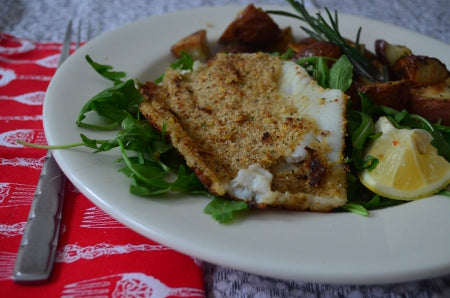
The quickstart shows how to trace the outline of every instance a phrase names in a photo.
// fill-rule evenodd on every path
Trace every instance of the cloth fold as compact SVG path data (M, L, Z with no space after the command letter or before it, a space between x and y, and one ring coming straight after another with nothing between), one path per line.
M2 297L91 297L100 295L126 297L142 294L146 297L167 297L204 297L204 290L202 268L199 261L146 238L129 229L94 205L69 182L66 185L66 193L60 237L53 273L47 284L32 286L16 285L11 278L17 252L46 152L45 150L26 147L16 143L18 139L39 144L46 144L42 121L42 105L47 87L56 70L62 44L53 42L35 42L0 33L0 133L0 264L0 286Z

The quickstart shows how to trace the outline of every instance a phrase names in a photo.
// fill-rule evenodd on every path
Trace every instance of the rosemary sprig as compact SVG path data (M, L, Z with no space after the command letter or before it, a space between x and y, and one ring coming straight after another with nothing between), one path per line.
M380 70L375 67L367 57L363 55L359 41L361 30L361 26L358 30L354 46L350 45L342 36L339 31L338 18L337 11L334 12L334 17L326 7L325 10L329 20L330 25L321 14L317 13L315 17L308 13L304 5L304 0L299 1L287 0L298 13L299 15L284 11L270 10L266 11L267 13L281 15L298 19L307 23L311 27L309 28L302 26L299 27L312 37L318 40L330 42L339 46L354 66L354 70L360 75L372 81L386 81L385 75Z

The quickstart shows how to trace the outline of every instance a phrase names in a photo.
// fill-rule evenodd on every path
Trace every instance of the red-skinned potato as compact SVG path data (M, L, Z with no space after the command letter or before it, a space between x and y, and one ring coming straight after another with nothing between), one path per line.
M210 55L210 50L206 35L206 30L202 29L180 40L171 47L171 51L177 58L181 58L182 51L189 55L195 60L200 60L204 61L208 59Z
M257 8L252 4L249 4L243 11L239 13L235 19L224 31L218 41L221 44L239 43L250 44L268 44L276 42L279 39L281 31L279 27L268 14L261 9Z
M381 39L375 40L375 52L378 58L382 63L392 66L399 59L408 56L412 54L411 50L405 46L401 45L395 45L387 42L387 41Z
M408 80L412 81L414 87L420 87L437 84L446 80L449 75L449 73L445 65L439 60L437 58L424 56L409 55L409 56L399 58L394 64L391 69L392 73L394 79L404 80Z
M317 56L318 57L328 57L338 59L342 54L341 48L337 45L328 42L322 41L316 41L312 42L308 40L307 43L294 45L293 46L294 51L296 52L294 57L298 59L300 58L307 57Z
M407 108L409 112L420 115L432 122L436 122L440 120L442 124L450 126L450 76L445 81L437 84L425 87L411 89L411 96Z
M400 81L377 82L373 83L373 82L361 85L362 86L356 87L358 91L366 94L372 98L377 105L383 105L388 106L397 110L405 109L410 99L411 95L410 90L411 82L406 80L398 80Z
M262 50L264 50L270 52L278 52L282 53L286 51L290 48L290 44L294 43L294 38L292 32L292 28L290 27L285 27L287 28L282 29L279 36L278 40L274 43L272 44L268 44L266 48Z
M298 52L305 48L307 46L318 41L318 40L312 37L308 37L294 43L292 43L289 45L291 49L295 52Z

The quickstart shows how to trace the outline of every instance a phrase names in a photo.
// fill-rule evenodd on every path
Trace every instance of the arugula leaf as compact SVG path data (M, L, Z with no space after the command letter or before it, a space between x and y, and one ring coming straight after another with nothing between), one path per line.
M346 55L343 55L338 59L326 57L311 57L301 58L296 62L306 69L311 76L316 80L321 87L326 88L338 89L344 92L349 88L352 82L353 74L353 66L348 59ZM327 67L329 62L333 62L331 68Z
M173 69L188 70L193 70L194 59L189 55L185 52L183 52L185 51L181 52L181 57L174 62L169 66Z
M379 162L379 159L376 158L372 156L368 156L365 160L363 165L363 169L368 169L366 170L371 171L375 169Z
M444 157L448 161L450 162L450 135L448 132L450 128L442 125L437 125L430 122L424 118L418 115L412 114L408 114L412 121L417 121L417 127L423 129L427 131L432 135L433 139L431 143L438 151L438 154Z
M93 67L95 71L101 75L103 77L116 83L121 81L122 78L126 77L126 73L121 71L117 72L118 71L110 71L114 68L113 67L109 65L100 64L92 60L92 58L88 55L85 56L85 57L88 63Z
M318 82L320 86L327 86L324 88L329 88L330 75L330 71L327 63L323 57L318 57L316 66L313 70L313 79L317 81Z
M430 133L433 138L431 144L438 150L438 154L444 157L448 161L450 162L450 127L442 125L439 123L431 123L426 119L418 115L409 113L405 110L399 111L386 106L374 106L373 112L376 114L386 115L397 128L409 128L411 129L416 128L423 129Z
M344 92L350 87L352 83L353 73L353 66L349 60L346 55L342 55L332 66L330 70L329 77L329 88L342 90Z
M178 171L177 175L177 179L172 183L172 191L182 192L187 193L201 193L205 191L204 187L193 172L182 164L181 164Z
M192 57L185 52L183 50L181 53L181 57L179 58L174 62L169 65L173 69L188 70L192 71L193 69L194 61ZM163 73L153 82L157 83L161 83L163 81L165 74Z
M95 149L97 150L99 146L98 147L99 142L97 140L91 139L84 135L85 134L80 134L80 136L82 140L84 145L89 148Z
M399 205L407 203L407 201L398 200L386 198L378 195L373 195L372 199L362 205L369 210L376 210Z
M357 177L353 174L349 174L348 181L348 200L346 204L342 207L338 209L344 211L348 212L352 212L356 214L366 216L364 209L368 212L372 210L375 210L398 205L406 203L408 201L397 200L386 198L373 193L362 185Z
M440 124L440 120L439 122L434 124L434 127L438 130L442 132L444 134L449 134L446 137L446 139L449 143L450 139L450 126L447 126Z
M368 210L362 205L348 202L343 206L340 208L343 210L354 213L360 215L364 216L368 216L369 214Z
M204 213L209 214L216 220L221 223L226 223L231 221L236 212L244 211L249 209L247 203L243 201L235 201L227 200L218 197L214 197L212 201L204 208Z
M363 152L365 144L369 137L373 135L374 131L374 123L372 119L368 114L361 112L353 110L349 110L347 113L348 128L348 132L349 138L351 142L351 161L357 171L358 171L364 168L365 160L363 160Z
M166 193L170 191L175 192L183 192L187 193L192 192L204 191L203 187L198 179L192 171L187 171L184 165L180 165L175 181L169 181L170 176L172 173L168 167L161 163L158 159L147 156L140 155L131 157L127 155L127 151L121 139L118 139L118 143L120 147L122 156L121 161L125 162L126 167L122 168L120 171L132 179L132 182L130 190L133 193L138 193L142 196L153 196L153 195Z
M293 49L289 48L280 56L282 58L280 59L286 60L290 59L294 53Z
M76 124L80 127L103 130L109 130L116 129L129 113L137 113L139 103L143 101L144 99L143 95L136 89L134 80L130 79L126 81L118 83L100 92L92 98L82 107L76 120ZM86 114L91 111L95 112L107 120L108 124L94 124L86 123L82 120L86 119Z
M160 154L164 153L173 147L163 139L162 140L161 136L147 121L133 118L129 113L121 123L122 129L118 131L115 137L110 139L106 142L102 143L98 150L99 151L107 151L118 146L119 146L119 140L123 143L126 150L132 150L143 154L147 153L151 155Z
M380 206L381 201L381 197L378 195L374 195L373 198L366 203L364 204L367 209L373 209L371 210L378 208L378 206Z
M312 56L313 57L307 57L298 59L296 63L306 69L310 76L316 81L317 81L320 86L324 88L329 88L329 81L330 71L328 65L329 60L333 62L337 60L333 58Z

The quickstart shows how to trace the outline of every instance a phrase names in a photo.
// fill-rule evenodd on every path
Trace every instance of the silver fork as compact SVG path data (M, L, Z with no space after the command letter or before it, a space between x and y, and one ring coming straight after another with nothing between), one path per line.
M12 278L15 282L23 284L33 284L46 282L49 278L52 270L55 258L58 241L64 197L65 183L65 176L54 159L50 151L48 151L36 189L24 233L19 248L17 255ZM72 20L68 24L58 65L59 68L69 55L72 36ZM76 47L80 47L81 25L81 20L78 25Z

